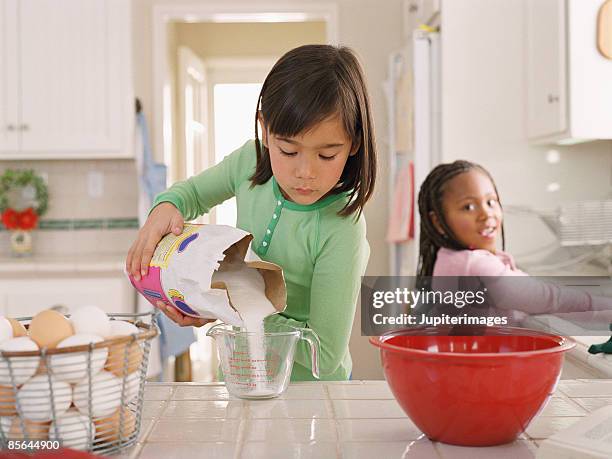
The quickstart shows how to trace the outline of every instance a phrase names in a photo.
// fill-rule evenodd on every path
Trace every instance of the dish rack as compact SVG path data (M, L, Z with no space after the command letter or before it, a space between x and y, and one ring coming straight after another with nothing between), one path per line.
M546 269L566 267L595 260L603 260L611 277L612 275L612 199L604 200L585 200L565 203L559 206L557 210L549 212L537 211L528 207L518 206L506 206L505 210L514 213L525 213L538 216L556 237L558 245L568 249L572 255L570 259L557 264L539 267Z
M138 439L142 421L143 397L151 340L159 333L154 319L155 312L135 314L108 314L111 320L121 319L131 322L139 329L139 333L107 339L100 342L63 348L43 349L36 351L0 352L0 449L55 449L65 447L89 451L101 455L113 454L133 445ZM27 328L31 317L16 319Z
M612 244L612 200L591 200L589 201L578 201L561 205L558 212L549 214L543 213L539 214L544 222L556 235L562 246L594 246Z

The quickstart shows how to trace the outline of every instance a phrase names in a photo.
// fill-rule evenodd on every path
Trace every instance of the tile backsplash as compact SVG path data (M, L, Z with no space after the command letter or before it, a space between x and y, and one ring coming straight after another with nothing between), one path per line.
M138 213L138 180L134 160L56 160L52 161L0 161L0 174L9 168L16 169L32 168L44 177L48 184L49 196L49 207L47 213L42 217L41 228L36 230L33 235L36 254L46 255L61 254L70 255L104 253L121 253L127 251L136 235ZM3 230L0 234L0 257L8 252L8 233Z

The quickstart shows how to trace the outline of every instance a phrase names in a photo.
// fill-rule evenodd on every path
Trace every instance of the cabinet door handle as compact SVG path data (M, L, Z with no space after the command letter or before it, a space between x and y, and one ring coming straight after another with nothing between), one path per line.
M20 130L23 131L27 131L29 130L29 126L27 124L24 124L20 125Z
M11 132L14 131L15 131L16 127L14 126L16 125L8 124L6 127L7 130Z
M552 103L559 102L559 97L558 95L548 94L548 103Z

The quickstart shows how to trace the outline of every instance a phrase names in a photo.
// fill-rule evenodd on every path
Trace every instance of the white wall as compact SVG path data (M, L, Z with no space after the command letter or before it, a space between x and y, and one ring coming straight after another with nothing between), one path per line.
M390 52L401 47L401 14L402 0L339 0L333 3L338 4L339 20L339 43L352 47L359 54L364 67L369 86L379 149L379 179L374 196L366 208L365 214L368 226L368 238L371 248L371 255L367 275L388 275L388 251L385 240L387 216L387 193L386 178L387 172L386 141L386 109L382 85L386 77L387 59ZM135 94L143 103L145 115L151 120L153 99L151 74L152 70L152 13L154 5L171 4L170 0L133 0L133 13ZM382 374L376 350L368 343L366 338L360 336L359 313L356 318L351 341L351 348L355 363L353 377L358 379L373 378L381 378ZM246 0L225 0L223 4L238 5L251 3ZM285 0L278 5L288 5L306 3L295 0ZM193 0L185 0L180 4L201 3ZM274 1L265 3L273 5Z
M503 204L526 205L540 209L553 208L563 201L604 198L612 193L612 141L600 141L570 146L532 147L526 140L526 101L523 8L525 0L445 0L442 4L442 92L443 158L445 162L460 158L479 162L491 172L496 181ZM551 232L536 218L520 218L506 214L507 248L517 256L555 240ZM557 164L548 164L545 153L552 147L560 151L561 161ZM559 182L559 192L546 192L547 183Z

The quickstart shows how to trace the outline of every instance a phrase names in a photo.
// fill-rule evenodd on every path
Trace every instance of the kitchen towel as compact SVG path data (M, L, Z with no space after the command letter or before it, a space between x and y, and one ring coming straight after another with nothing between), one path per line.
M137 114L137 167L140 180L139 205L139 219L141 227L146 220L151 205L154 199L155 195L166 189L166 176L167 170L166 165L154 162L151 147L149 141L149 135L146 120L141 110ZM160 330L160 335L157 348L154 344L151 353L151 361L149 375L161 374L161 363L171 356L176 356L185 352L196 339L192 327L180 327L162 314L157 314L157 324ZM145 299L139 296L138 301L138 310L150 310L151 306Z
M388 226L387 241L393 243L398 243L407 241L414 238L414 166L411 161L406 165L398 170L395 186L395 192L393 198L391 212L389 219Z

